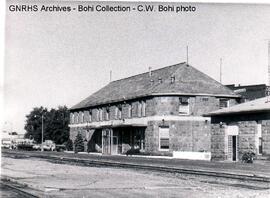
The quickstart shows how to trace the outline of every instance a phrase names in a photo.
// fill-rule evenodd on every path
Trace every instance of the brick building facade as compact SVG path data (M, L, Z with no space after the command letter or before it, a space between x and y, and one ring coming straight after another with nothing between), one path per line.
M241 160L242 155L246 152L253 151L257 156L264 155L270 155L270 100L266 97L258 99L237 105L209 113L207 116L211 116L211 145L212 159L217 160L221 160L236 161Z
M81 132L88 147L88 151L95 152L101 152L105 154L123 154L133 148L138 148L142 152L161 155L170 155L174 151L210 151L210 118L204 117L202 115L228 105L233 105L239 96L234 94L232 91L186 63L179 64L167 67L119 80L114 81L90 96L70 109L70 139L74 142L77 134Z

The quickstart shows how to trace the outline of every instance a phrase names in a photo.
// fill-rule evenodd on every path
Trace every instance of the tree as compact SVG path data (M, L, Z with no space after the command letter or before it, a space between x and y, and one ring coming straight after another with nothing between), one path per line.
M79 133L78 133L74 142L75 152L76 153L85 151L84 150L84 143L82 135Z
M40 108L36 107L29 113L31 114L26 115L27 120L24 128L26 131L25 138L33 138L36 142L41 143L42 129L42 114L43 116L43 128L45 125L46 121L48 118L48 112L47 108L45 108L41 106ZM46 131L46 129L44 134L45 136Z
M69 151L73 151L73 143L71 139L69 139L66 143L66 149Z
M47 108L41 107L37 107L32 110L26 117L26 123L24 129L25 127L26 132L25 137L27 138L32 137L36 142L41 143L42 121L42 114L43 116L43 122L44 136L43 140L52 140L57 144L62 144L69 140L69 130L68 126L69 120L69 112L66 106L59 106L57 110L52 108L49 112Z

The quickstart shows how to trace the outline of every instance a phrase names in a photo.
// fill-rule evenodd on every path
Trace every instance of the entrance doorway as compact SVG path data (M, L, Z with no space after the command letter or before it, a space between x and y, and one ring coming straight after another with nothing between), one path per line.
M112 142L111 153L113 155L118 154L118 137L117 136L113 136L112 140L113 138Z
M230 125L228 126L227 127L226 132L228 136L228 149L227 151L228 157L227 159L231 161L238 161L238 150L239 144L238 139L239 129L237 125Z
M237 159L237 136L232 136L232 161L236 161Z

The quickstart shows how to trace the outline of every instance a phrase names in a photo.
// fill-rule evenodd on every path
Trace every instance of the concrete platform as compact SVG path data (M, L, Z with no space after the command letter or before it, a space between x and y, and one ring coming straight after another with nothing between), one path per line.
M239 174L253 176L253 175L268 178L270 179L270 161L266 160L258 160L251 164L244 163L240 162L210 162L206 161L194 160L185 160L166 158L152 158L136 156L126 156L122 155L110 156L89 154L81 153L81 154L53 152L30 152L22 151L6 150L2 150L2 155L27 155L33 157L44 157L48 156L55 157L61 159L61 157L77 159L86 159L98 161L124 163L140 165L148 165L160 167L164 167L195 170L204 171L209 171L219 173Z

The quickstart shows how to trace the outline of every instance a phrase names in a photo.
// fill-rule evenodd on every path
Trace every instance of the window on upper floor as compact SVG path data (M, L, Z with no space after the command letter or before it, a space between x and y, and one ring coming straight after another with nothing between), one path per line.
M80 123L83 123L84 121L84 112L80 112Z
M74 124L74 114L72 113L70 113L70 124Z
M130 104L132 103L128 104L128 118L131 118L132 116L132 104Z
M89 120L88 118L89 122L92 122L92 110L90 110L89 113Z
M118 119L122 119L122 106L119 105L118 110Z
M108 120L109 120L110 111L109 107L106 107L105 112L105 119Z
M139 117L143 116L142 115L142 103L140 102L138 102L137 111L138 114L136 115Z
M99 120L102 121L103 119L103 109L101 107L99 110Z
M224 98L220 98L222 99L219 99L219 107L220 109L229 107L229 99Z
M115 119L118 119L118 110L119 112L118 106L115 106L115 117L114 115Z
M179 100L179 114L189 115L188 114L190 113L189 108L189 97L180 97Z
M141 101L142 109L142 116L145 117L146 115L146 102L145 101Z
M77 112L75 112L74 115L74 122L76 125L79 121L78 117L79 117Z

